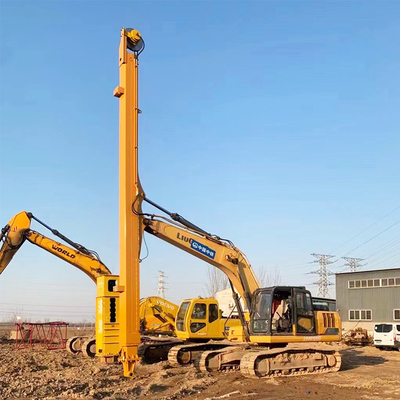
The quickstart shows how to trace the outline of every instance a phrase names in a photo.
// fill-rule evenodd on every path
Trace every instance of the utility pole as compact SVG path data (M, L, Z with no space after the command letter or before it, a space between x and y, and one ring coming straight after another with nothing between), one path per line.
M343 266L348 267L349 267L350 272L356 272L358 268L363 266L366 264L360 265L360 262L364 260L364 259L359 258L343 257L341 258L347 261L347 263Z
M318 274L319 278L317 282L315 282L318 286L317 296L325 297L329 297L329 291L328 286L332 285L329 281L329 276L334 274L328 270L327 265L334 263L330 259L336 256L330 255L312 253L311 255L318 259L313 262L319 263L320 267L317 271L312 271L311 274Z
M163 271L159 271L158 285L157 296L163 298L165 298L165 279L164 281L165 276Z

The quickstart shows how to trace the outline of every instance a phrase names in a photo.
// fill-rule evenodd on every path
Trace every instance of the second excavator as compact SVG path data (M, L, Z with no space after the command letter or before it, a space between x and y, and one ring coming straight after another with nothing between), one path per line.
M96 337L90 336L74 336L69 338L66 344L66 350L73 354L82 353L88 357L95 357L97 353L101 361L110 362L117 361L119 350L119 329L118 308L119 294L112 289L117 285L119 275L112 275L97 253L69 239L58 231L53 229L29 212L22 211L14 216L1 231L0 238L0 274L4 271L22 245L27 241L62 259L85 273L96 283L98 294L96 301ZM213 307L215 317L207 322L208 330L199 332L185 332L181 329L177 331L175 322L179 306L165 299L155 296L141 299L139 305L141 341L140 354L146 361L152 362L167 358L168 350L175 345L182 344L186 341L197 341L220 340L225 339L226 325L236 326L238 321L223 319L220 313L218 303L215 299L196 299L185 300L183 307L189 310L196 309L206 303ZM32 220L36 221L48 229L55 235L70 245L68 246L31 229ZM160 338L159 336L177 336L177 338Z
M101 260L99 256L95 251L89 250L85 247L69 239L58 231L49 227L29 212L22 211L14 216L5 227L1 229L0 240L2 243L0 250L0 275L26 240L45 250L78 268L96 282L97 277L104 275L109 275L112 273ZM68 246L51 239L35 231L30 229L31 219L35 220L46 228L50 230L53 234L69 244Z

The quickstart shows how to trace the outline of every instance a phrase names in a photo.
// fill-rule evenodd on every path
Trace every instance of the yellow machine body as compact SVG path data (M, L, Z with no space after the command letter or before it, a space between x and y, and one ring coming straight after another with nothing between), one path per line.
M321 342L337 342L341 340L341 320L339 314L336 312L326 312L318 311L314 313L316 324L315 334L311 335L279 335L275 336L271 335L257 336L250 336L250 342L255 343L264 344L268 343L272 344L287 343ZM246 341L243 327L240 325L238 326L228 327L226 334L228 339L233 342L237 342L238 343ZM331 328L335 329L335 333L328 334ZM297 328L294 324L292 327L292 333Z
M242 325L239 319L233 319L223 318L219 306L218 301L213 298L196 298L192 299L187 299L182 301L176 318L175 325L176 333L177 337L183 340L221 340L227 338L227 333L231 327L238 327Z
M113 291L120 276L115 275L110 275L106 276L97 277L96 317L96 353L102 362L114 362L120 350L119 335L119 294Z
M291 350L284 350L280 353L262 350L246 352L249 343L260 344L259 348L268 348L264 344L272 343L283 344L334 341L340 340L341 332L340 319L336 313L314 311L310 292L301 287L283 287L261 288L246 255L230 241L211 234L186 220L178 214L169 212L146 198L139 180L138 165L138 116L140 112L138 105L138 69L139 55L145 46L139 31L122 28L119 53L120 81L113 94L119 99L119 150L119 209L120 273L116 285L103 263L95 267L91 264L77 266L90 276L99 279L96 312L98 321L96 332L103 357L114 355L118 349L125 377L132 377L136 365L139 360L138 349L140 342L140 286L139 273L141 244L144 231L165 241L221 270L229 279L241 326L229 326L221 318L213 299L198 299L185 303L183 315L177 314L176 330L187 339L222 338L226 335L234 342L241 342L244 346L229 346L225 349L204 351L198 364L201 371L218 370L231 367L234 362L246 376L272 376L284 370L285 374L309 372L316 373L339 370L341 361L340 354L332 350L304 350L300 356L292 357ZM33 232L29 230L29 216L21 214L1 232L3 243L0 253L0 274L25 239L31 238L33 243L40 245ZM141 208L144 199L170 217L144 213ZM68 258L69 248L51 249L42 240L42 247L74 265ZM194 348L182 346L171 353L171 362L179 362L182 353L191 352ZM241 299L249 311L248 315L244 314ZM280 315L277 308L286 306L286 311ZM85 255L94 255L85 248ZM110 275L99 277L104 271ZM193 351L202 352L201 347Z
M150 333L175 334L175 321L178 310L178 306L175 304L163 298L152 296L140 300L140 313L141 333Z
M14 216L2 230L1 237L3 243L0 249L0 274L2 273L25 241L27 241L47 251L57 257L69 263L83 272L91 278L95 283L98 276L111 274L110 270L97 258L92 254L83 252L49 238L37 232L30 229L32 214L22 211Z
M5 227L1 230L1 238L3 241L0 251L0 275L6 267L10 262L15 254L23 243L25 239L24 234L26 230L29 230L31 222L31 220L28 213L22 211L14 216Z
M138 347L140 343L140 318L139 313L140 293L139 269L140 251L143 231L141 217L141 205L144 195L139 179L138 168L138 115L140 111L138 105L138 63L142 40L139 31L122 28L121 35L119 57L120 83L114 91L114 96L119 98L119 119L120 123L119 130L119 231L120 253L120 279L119 284L114 290L120 293L120 353L120 360L123 365L124 377L132 377L136 363L140 360L138 353Z

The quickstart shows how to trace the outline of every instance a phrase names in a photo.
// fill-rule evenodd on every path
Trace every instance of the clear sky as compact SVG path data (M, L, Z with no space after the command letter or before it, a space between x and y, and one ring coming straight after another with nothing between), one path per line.
M14 214L25 209L79 243L97 251L112 271L118 274L118 101L111 95L118 82L118 45L121 26L140 29L147 46L140 59L140 176L147 197L207 230L232 240L248 256L255 270L279 271L283 284L308 286L314 293L317 276L306 274L316 268L309 253L327 253L339 256L367 257L365 269L398 267L400 248L400 208L399 164L400 36L400 3L395 1L179 1L128 1L0 1L1 84L0 225L4 226ZM95 285L82 272L26 242L0 278L0 321L16 314L33 319L44 318L77 320L94 318ZM204 295L208 265L148 235L149 256L141 265L142 297L156 294L158 269L167 275L167 298L178 303L184 298ZM331 269L339 272L344 261L338 260ZM42 227L32 223L32 228L48 235Z

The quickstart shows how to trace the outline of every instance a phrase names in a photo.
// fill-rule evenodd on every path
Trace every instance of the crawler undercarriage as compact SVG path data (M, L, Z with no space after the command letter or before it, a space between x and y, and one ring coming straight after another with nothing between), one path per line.
M217 343L183 345L172 347L168 354L169 363L173 366L181 366L193 363L198 370L204 372L220 372L234 370L240 370L243 375L254 378L280 376L291 376L307 374L316 374L339 371L341 364L341 354L332 346L327 345L299 344L290 344L285 347L271 348L263 346L237 345Z
M233 344L227 341L212 341L205 343L198 343L186 344L178 340L164 341L146 337L139 349L139 354L145 362L152 363L168 359L170 365L174 367L185 366L192 364L201 372L220 372L240 370L244 376L255 378L281 376L294 376L308 374L318 374L339 371L341 364L341 355L334 346L310 343L298 344L291 343L284 347L271 347L245 344ZM92 348L94 340L89 338L78 338L81 340L74 340L71 344L79 347L84 352L88 352L88 356L95 356Z

